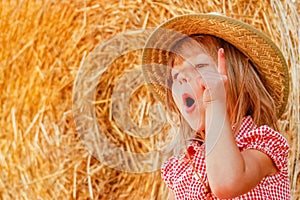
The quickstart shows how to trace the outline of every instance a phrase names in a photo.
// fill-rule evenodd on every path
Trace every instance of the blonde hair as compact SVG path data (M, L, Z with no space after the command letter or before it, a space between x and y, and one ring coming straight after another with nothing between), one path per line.
M277 122L275 104L273 99L266 88L263 83L263 77L261 77L254 65L246 56L233 46L227 42L217 37L206 35L194 35L192 36L183 38L173 46L170 53L168 65L170 70L175 65L182 63L185 60L179 55L183 55L183 47L190 47L195 44L195 41L204 52L211 56L216 64L218 63L218 57L217 53L219 48L223 48L225 53L226 65L228 76L227 101L227 108L230 119L230 123L236 127L234 134L236 134L242 122L243 117L247 116L251 116L256 126L267 125L278 131L276 120ZM171 91L169 89L167 93L168 109L170 112L180 114L174 102ZM188 136L187 129L188 125L182 117L180 117L181 123L182 121L181 128ZM169 75L168 82L168 88L172 88L172 80ZM195 134L203 140L205 136L201 133ZM188 130L192 133L191 129Z

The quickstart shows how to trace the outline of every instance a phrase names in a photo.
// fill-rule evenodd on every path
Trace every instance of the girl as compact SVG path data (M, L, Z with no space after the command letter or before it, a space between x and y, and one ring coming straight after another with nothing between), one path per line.
M252 27L241 22L222 16L209 14L180 16L172 19L161 26L152 34L147 43L143 55L144 64L166 64L167 68L149 65L143 69L147 79L152 85L155 92L161 100L167 100L169 110L180 114L182 134L187 138L189 134L193 134L193 138L183 154L172 157L162 165L162 178L171 190L169 199L290 199L287 164L288 144L284 137L278 132L276 122L285 107L288 90L287 67L282 55L276 46L263 34ZM167 90L161 87L166 82Z

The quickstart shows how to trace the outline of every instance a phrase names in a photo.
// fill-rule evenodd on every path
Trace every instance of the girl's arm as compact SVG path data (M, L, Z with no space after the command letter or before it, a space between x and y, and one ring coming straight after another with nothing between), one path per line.
M208 105L206 113L207 119L206 147L207 153L206 158L207 176L213 193L220 198L230 198L238 196L247 192L253 188L267 175L275 174L277 170L269 156L257 150L247 150L241 153L236 144L226 112L220 112L224 109L222 103L218 102L215 102L210 105Z
M225 94L225 90L221 91L220 88L220 80L224 85L224 79L220 77L226 75L224 52L219 51L219 57L218 70L221 75L215 80L215 85L206 86L206 89L215 91L207 91L211 94L218 94L217 98L211 97L213 101L207 102L206 107L206 166L209 183L213 193L220 198L230 198L238 196L247 192L253 188L267 175L275 174L277 170L269 156L257 150L247 150L241 153L237 146L235 140L227 114L226 104L225 100L227 95L223 96L219 94Z

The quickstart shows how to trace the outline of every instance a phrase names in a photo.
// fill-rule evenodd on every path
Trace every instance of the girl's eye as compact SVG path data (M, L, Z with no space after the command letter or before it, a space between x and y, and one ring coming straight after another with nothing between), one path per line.
M207 66L209 64L196 64L195 67L197 69Z

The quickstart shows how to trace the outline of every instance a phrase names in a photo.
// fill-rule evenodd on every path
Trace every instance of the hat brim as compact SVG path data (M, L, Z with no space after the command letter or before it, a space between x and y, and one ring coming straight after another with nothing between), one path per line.
M280 117L284 111L287 103L289 88L288 68L285 60L281 52L274 42L262 32L247 24L229 17L213 14L190 14L176 17L169 20L161 25L153 31L146 43L143 53L142 61L143 71L146 81L151 84L153 90L160 100L165 100L166 94L166 77L168 54L168 49L181 39L180 35L188 36L196 34L201 34L212 35L221 38L234 46L250 59L256 68L266 88L274 100L276 108L277 116Z

